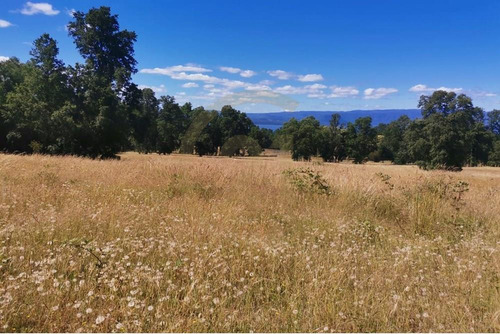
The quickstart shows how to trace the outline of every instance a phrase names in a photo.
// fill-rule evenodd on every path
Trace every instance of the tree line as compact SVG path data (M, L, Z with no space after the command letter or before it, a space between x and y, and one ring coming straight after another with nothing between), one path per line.
M24 63L15 57L0 63L0 151L14 153L34 153L84 156L94 158L114 158L120 151L131 150L146 153L169 154L173 152L203 155L259 155L263 148L277 148L290 151L294 160L309 160L316 155L327 162L338 162L349 159L355 163L388 160L398 164L416 164L425 169L441 168L458 170L463 166L489 165L500 166L500 111L494 110L487 115L465 95L436 90L431 96L421 96L418 106L422 111L422 118L412 121L406 115L390 123L373 127L371 117L360 117L355 122L342 125L339 114L333 114L329 126L323 126L313 117L297 120L293 118L276 131L262 129L255 125L247 115L229 106L225 106L219 111L194 108L190 102L181 105L171 96L156 97L150 88L141 89L130 79L137 70L134 55L135 32L120 29L117 15L113 15L109 7L91 8L87 13L75 12L67 30L85 63L66 65L60 58L56 41L49 34L44 34L34 41L29 60Z
M454 92L436 91L431 96L421 96L418 105L422 113L422 117L412 121L406 116L402 116L393 122L372 127L371 117L362 117L344 126L340 124L340 114L333 114L329 126L323 126L313 117L308 117L299 121L293 118L286 123L276 133L281 148L291 150L293 160L309 160L314 156L319 156L326 162L339 162L347 158L352 159L354 163L362 163L368 160L377 161L391 161L396 164L416 164L424 169L439 169L458 170L465 166L474 166L481 165L500 166L500 110L493 110L486 115L482 109L473 105L471 98L463 94L458 95Z
M87 13L76 12L68 26L68 31L85 62L67 66L58 56L59 52L56 41L49 34L44 34L34 41L29 60L24 64L15 57L0 63L0 151L15 153L34 153L84 156L94 158L114 158L119 151L132 150L147 153L153 152L167 154L178 151L203 155L220 153L228 155L239 154L259 154L261 149L270 146L270 130L260 129L243 113L229 106L224 106L220 112L207 110L202 107L195 108L189 103L179 105L172 96L157 97L150 88L140 89L130 78L137 71L134 53L135 32L120 29L117 16L112 14L109 7L91 8Z

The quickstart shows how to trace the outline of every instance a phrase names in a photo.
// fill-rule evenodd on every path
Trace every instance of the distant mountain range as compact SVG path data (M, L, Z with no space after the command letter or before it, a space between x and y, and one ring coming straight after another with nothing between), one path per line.
M399 118L401 115L406 115L411 119L413 119L421 117L421 109L386 109L384 110L363 110L341 111L307 111L285 112L263 113L247 113L247 116L257 125L262 128L266 128L274 130L280 128L282 125L293 117L299 120L309 116L313 116L323 125L328 125L332 114L337 113L341 115L340 123L345 124L349 122L353 122L358 118L368 116L372 117L372 126L375 126L381 123L388 123Z

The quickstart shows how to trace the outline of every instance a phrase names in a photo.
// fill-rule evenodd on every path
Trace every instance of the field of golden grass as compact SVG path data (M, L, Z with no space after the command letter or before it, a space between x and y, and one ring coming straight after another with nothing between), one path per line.
M101 332L146 331L230 332L247 331L314 332L349 331L439 331L500 331L500 168L467 168L461 173L422 171L413 166L330 164L294 162L287 158L203 158L179 155L163 156L125 153L120 161L99 161L69 157L24 156L0 155L0 331L97 331Z

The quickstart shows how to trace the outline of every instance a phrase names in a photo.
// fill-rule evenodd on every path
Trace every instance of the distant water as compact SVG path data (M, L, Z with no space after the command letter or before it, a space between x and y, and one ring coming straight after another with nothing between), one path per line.
M372 117L372 125L375 126L381 123L388 123L397 119L402 115L406 115L411 119L415 119L421 116L421 111L418 109L388 109L386 110L364 110L342 111L307 111L287 112L265 113L247 113L248 117L257 125L262 128L266 128L276 130L293 117L299 120L309 116L313 116L323 125L328 125L332 114L337 113L341 115L340 121L342 124L346 124L350 122L354 122L356 118L368 116Z

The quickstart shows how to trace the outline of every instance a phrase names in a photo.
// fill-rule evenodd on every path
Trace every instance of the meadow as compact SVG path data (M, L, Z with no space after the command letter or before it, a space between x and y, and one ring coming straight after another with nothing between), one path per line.
M124 153L119 160L104 161L70 157L0 155L0 331L19 332L143 332L241 332L338 332L427 332L500 332L500 168L484 167L466 168L461 172L423 171L414 166L379 164L354 165L349 163L294 162L288 157L248 158L222 158L179 155L160 156Z

